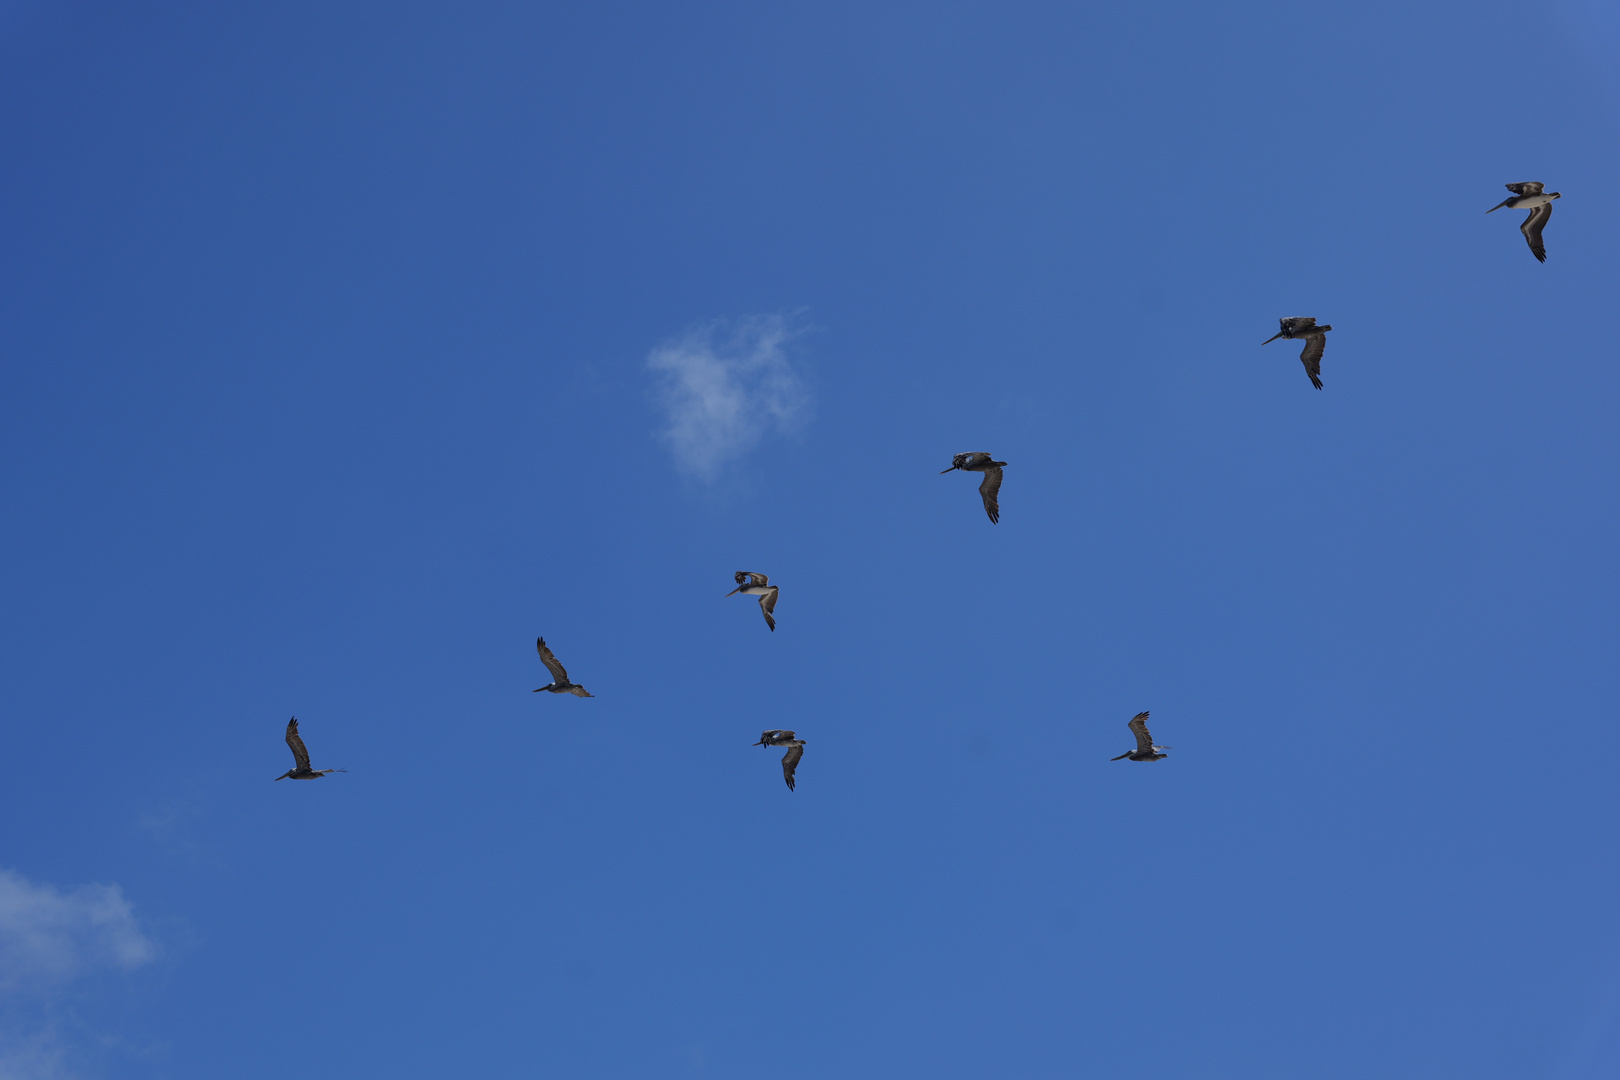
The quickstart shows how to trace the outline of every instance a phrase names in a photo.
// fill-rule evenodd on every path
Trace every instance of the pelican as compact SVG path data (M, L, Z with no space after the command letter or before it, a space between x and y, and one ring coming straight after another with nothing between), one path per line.
M759 602L769 629L774 632L776 624L772 615L777 602L779 588L768 584L768 578L766 574L744 571L736 571L733 578L738 585L727 597L740 593L759 597Z
M1561 197L1561 193L1544 193L1544 185L1540 182L1521 182L1505 184L1507 189L1514 192L1514 196L1488 210L1487 214L1497 209L1516 209L1529 208L1531 212L1520 227L1532 253L1541 262L1545 262L1546 254L1542 236L1542 231L1552 212L1552 201Z
M1137 748L1112 759L1115 761L1127 758L1132 761L1158 761L1168 756L1160 751L1170 750L1174 747L1160 746L1153 743L1146 724L1149 714L1144 710L1127 723L1137 740Z
M795 790L795 770L803 755L805 741L795 738L795 731L770 730L763 733L760 741L752 745L769 747L784 746L789 748L781 761L785 782L790 790Z
M579 697L595 697L582 686L571 682L565 669L546 645L543 638L537 638L537 649L541 660L553 675L554 681L546 686L537 689L533 692L548 691L554 693L569 693Z
M992 455L987 452L966 452L954 455L952 465L949 469L941 471L941 475L955 470L978 471L985 474L979 489L985 510L992 523L999 523L998 493L1003 479L1002 469L1009 463L992 460Z
M293 717L287 725L285 739L293 754L296 767L279 777L275 781L286 778L309 780L321 778L332 772L346 772L346 769L312 770L308 751L299 733L297 717Z
M1318 326L1314 317L1289 317L1280 319L1280 332L1261 344L1266 344L1278 338L1304 339L1306 343L1300 358L1313 385L1320 390L1323 386L1320 376L1320 364L1325 348L1325 332L1332 330L1332 326Z

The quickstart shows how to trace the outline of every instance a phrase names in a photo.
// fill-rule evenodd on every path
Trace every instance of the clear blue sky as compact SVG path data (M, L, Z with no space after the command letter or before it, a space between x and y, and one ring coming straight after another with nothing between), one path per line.
M1280 4L848 3L27 3L0 5L0 492L5 504L0 930L0 1068L4 1080L305 1078L1361 1080L1587 1080L1620 1070L1620 875L1616 871L1616 349L1620 19L1597 2ZM1539 266L1499 203L1505 182L1536 179L1561 192ZM1287 342L1259 347L1287 314L1333 323L1318 393ZM982 448L1010 463L995 527L950 455ZM751 598L723 599L736 569L765 571L782 590L772 635ZM539 633L596 697L540 696ZM758 734L791 727L809 742L792 794ZM278 784L294 713L326 781ZM1145 708L1168 761L1111 763Z

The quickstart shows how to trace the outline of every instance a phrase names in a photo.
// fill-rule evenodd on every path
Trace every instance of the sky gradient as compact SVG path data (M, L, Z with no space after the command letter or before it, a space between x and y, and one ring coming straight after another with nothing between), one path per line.
M1604 327L1619 289L1620 17L1598 3L1264 4L29 3L0 3L0 423L7 768L0 810L0 1080L343 1078L928 1078L1596 1080L1620 1069L1620 879L1613 852L1617 371ZM1539 266L1499 201L1521 179L1560 191ZM1287 342L1259 345L1292 314L1332 323L1318 393ZM950 456L972 449L1009 461L994 527ZM749 746L765 728L795 729L808 745L791 794L773 752ZM541 695L540 634L594 699ZM279 785L293 714L325 781ZM723 598L741 568L782 587L772 634L751 597ZM1114 763L1142 709L1169 760Z

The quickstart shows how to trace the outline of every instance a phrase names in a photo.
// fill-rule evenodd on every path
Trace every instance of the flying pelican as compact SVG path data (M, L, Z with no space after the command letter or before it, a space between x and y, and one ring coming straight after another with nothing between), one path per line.
M333 772L346 772L346 769L329 769L316 771L311 768L308 751L298 731L298 720L294 716L287 725L285 739L294 756L296 767L279 777L275 781L286 778L305 780L317 779Z
M554 693L569 693L579 697L594 697L583 686L570 682L567 672L544 642L543 638L537 638L537 649L541 660L553 675L554 681L546 686L537 689L533 692L548 691Z
M1160 746L1153 743L1146 724L1149 713L1144 711L1129 721L1128 726L1135 735L1137 742L1137 748L1112 759L1115 761L1127 758L1132 761L1157 761L1169 756L1160 752L1174 748L1167 746Z
M956 470L984 472L984 476L979 489L987 515L993 524L999 522L998 494L1003 478L1002 468L1009 463L994 461L988 452L967 452L956 454L953 458L953 464L949 469L941 471L941 475Z
M727 597L739 593L760 597L759 602L766 622L773 633L776 625L772 614L777 602L779 587L769 585L767 575L753 572L736 571L733 578L739 587L726 594Z
M781 761L785 781L790 790L795 790L795 770L803 755L804 740L795 739L795 731L770 730L763 733L760 741L752 745L769 747L784 746L789 748Z
M1313 385L1320 390L1323 386L1320 376L1320 364L1325 348L1325 332L1332 330L1332 326L1317 326L1314 317L1289 317L1280 319L1280 332L1261 344L1266 344L1278 338L1304 339L1306 343L1300 357Z
M1532 253L1541 262L1545 262L1546 254L1542 236L1542 231L1552 212L1552 201L1561 197L1561 193L1544 193L1544 185L1540 182L1518 182L1505 185L1514 195L1486 213L1502 208L1514 209L1529 208L1531 212L1520 227Z

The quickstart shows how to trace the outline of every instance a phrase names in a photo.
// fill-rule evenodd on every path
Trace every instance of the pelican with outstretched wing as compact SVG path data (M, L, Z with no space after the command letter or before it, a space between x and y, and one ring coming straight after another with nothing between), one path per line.
M1278 333L1261 344L1267 344L1278 338L1305 340L1305 345L1300 358L1313 385L1319 390L1324 387L1320 377L1320 365L1325 349L1325 332L1332 330L1332 326L1318 326L1314 317L1289 317L1279 319L1281 328Z
M1003 469L1008 463L993 460L989 452L966 452L954 455L952 467L941 471L941 475L957 470L982 472L984 476L979 488L985 511L992 523L999 523L999 508L998 495L1003 479Z
M739 586L726 596L738 594L758 596L760 605L769 629L774 632L776 626L773 615L779 592L778 587L770 585L766 574L744 571L736 571L733 578Z
M1137 741L1137 748L1110 760L1128 759L1132 761L1157 761L1169 756L1161 752L1174 748L1153 744L1146 722L1150 713L1145 711L1136 715L1128 724Z
M293 717L287 725L285 739L295 759L295 768L275 779L276 781L287 778L306 780L317 779L334 772L346 772L346 769L338 769L312 770L309 754L299 733L297 717Z
M538 688L534 692L568 693L578 697L595 697L582 686L571 682L565 669L547 646L543 638L537 638L537 648L540 659L553 675L554 681L548 685Z
M796 739L794 731L770 730L763 733L760 741L752 745L768 747L784 746L788 748L782 760L782 768L787 787L791 790L795 790L795 771L803 755L804 740Z
M1541 232L1550 218L1552 210L1552 201L1561 197L1561 193L1544 193L1544 184L1540 182L1519 182L1504 185L1515 194L1500 204L1488 210L1487 214L1497 209L1529 209L1530 213L1521 225L1521 230L1533 255L1541 262L1546 262L1546 253Z

